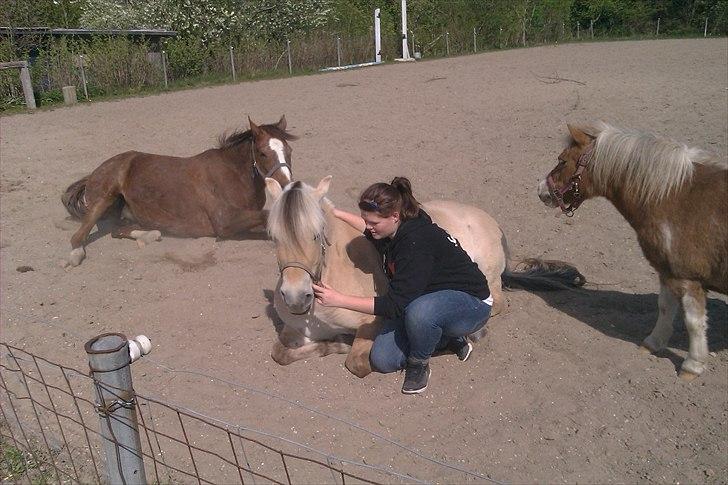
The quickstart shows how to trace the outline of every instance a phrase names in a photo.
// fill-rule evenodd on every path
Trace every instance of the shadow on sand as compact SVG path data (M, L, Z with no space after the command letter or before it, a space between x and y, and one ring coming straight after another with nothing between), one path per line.
M633 294L616 291L584 288L574 290L549 292L532 292L550 306L592 327L605 335L640 345L643 339L652 331L658 316L658 294ZM708 318L708 340L710 352L728 349L728 306L726 302L709 295L707 302ZM670 340L671 347L687 351L689 342L681 309L674 323L675 332ZM684 359L667 349L655 355L668 358L678 367Z

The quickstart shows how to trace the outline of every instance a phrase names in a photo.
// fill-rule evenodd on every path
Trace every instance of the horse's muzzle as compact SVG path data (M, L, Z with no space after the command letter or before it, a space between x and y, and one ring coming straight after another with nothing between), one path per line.
M549 189L547 181L544 179L539 183L538 188L538 196L541 201L547 206L553 208L558 206L552 195L551 191Z

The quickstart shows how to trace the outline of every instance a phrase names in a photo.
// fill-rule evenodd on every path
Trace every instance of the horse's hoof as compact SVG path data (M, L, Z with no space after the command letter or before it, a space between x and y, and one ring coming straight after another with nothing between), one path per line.
M643 343L643 344L639 346L639 349L641 353L646 354L652 354L653 352L653 350L651 349Z
M142 235L142 240L147 243L155 242L161 240L161 232L158 230L150 230L152 231L147 231L145 235L143 237Z
M80 247L72 250L69 256L68 262L71 266L75 267L79 265L85 259L86 255L84 247Z
M695 378L699 376L700 375L693 372L682 369L681 369L679 373L679 378L686 382L690 382L694 380Z
M141 230L132 230L129 235L136 240L139 247L144 247L147 243L155 242L161 240L161 232L158 230L143 231Z

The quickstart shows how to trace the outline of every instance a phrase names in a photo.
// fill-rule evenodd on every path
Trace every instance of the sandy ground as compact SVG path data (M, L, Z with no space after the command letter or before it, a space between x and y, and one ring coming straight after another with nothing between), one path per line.
M456 483L475 479L430 461L439 460L501 482L629 483L634 482L725 483L728 479L728 306L724 296L710 294L710 357L705 375L690 384L677 379L676 370L686 353L687 337L681 321L667 351L655 356L639 353L638 344L650 331L657 314L656 274L643 258L631 228L606 200L588 201L570 220L543 206L536 196L537 180L552 168L565 141L566 123L600 118L619 125L649 130L727 155L728 45L725 38L560 45L209 88L0 118L0 240L2 340L64 365L85 369L84 341L105 331L147 335L154 341L153 353L134 365L136 391L239 425L268 431L337 456L401 471L427 481ZM421 396L400 395L402 375L372 375L360 381L346 371L341 354L280 367L268 356L275 334L269 299L278 274L270 240L165 239L140 249L134 242L102 236L87 245L88 258L78 268L64 269L57 263L69 254L69 238L79 224L69 220L59 198L64 188L114 154L131 149L186 157L210 148L221 132L247 126L247 116L260 123L275 122L283 113L300 140L293 142L295 177L313 184L329 173L334 176L330 198L342 208L353 209L358 192L369 184L403 174L411 178L419 199L452 198L484 208L502 224L515 258L534 256L566 260L576 265L591 283L579 293L534 294L521 291L509 293L509 311L491 320L489 333L466 364L449 355L434 358L430 388ZM338 481L330 475L304 475L298 482ZM245 392L245 386L271 394ZM34 271L18 272L24 264Z

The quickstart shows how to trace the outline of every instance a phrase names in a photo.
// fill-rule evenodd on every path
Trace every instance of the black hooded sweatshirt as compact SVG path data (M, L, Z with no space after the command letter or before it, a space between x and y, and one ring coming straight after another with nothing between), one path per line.
M392 239L375 240L367 229L364 234L375 246L382 257L383 268L390 281L388 293L374 298L374 315L390 318L401 317L408 304L420 296L442 290L458 290L484 300L490 296L487 279L454 237L432 222L430 217L424 210L420 210L418 215L414 218L403 221Z

